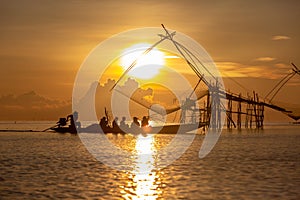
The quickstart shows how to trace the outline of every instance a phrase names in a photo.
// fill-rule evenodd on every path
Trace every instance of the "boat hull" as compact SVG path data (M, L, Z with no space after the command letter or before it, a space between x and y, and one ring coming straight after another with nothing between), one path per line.
M102 130L98 124L93 124L85 128L81 128L77 130L72 129L69 127L57 127L51 129L54 131L60 133L70 133L75 134L79 132L80 133L101 133L108 134L106 133L119 134L124 134L128 133L137 134L142 133L153 134L160 133L167 134L171 134L184 133L192 131L205 126L208 124L206 123L197 123L193 124L175 124L162 126L152 127L143 127L139 129L135 129L135 130L128 128L124 130L117 127L113 128L107 127L103 129Z

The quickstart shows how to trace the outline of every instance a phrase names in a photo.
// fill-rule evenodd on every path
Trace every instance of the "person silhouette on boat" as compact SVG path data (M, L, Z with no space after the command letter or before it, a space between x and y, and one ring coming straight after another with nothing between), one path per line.
M132 125L134 125L140 127L140 124L137 117L133 117L133 120Z
M119 127L118 122L118 117L115 117L115 118L112 123L112 127L113 129L117 129Z
M107 129L108 127L108 121L106 117L102 117L100 121L100 125L103 131Z
M148 126L149 124L149 117L143 116L141 123L141 126L144 127Z
M120 122L120 129L124 131L128 131L129 127L127 123L126 125L126 117L123 116L121 121Z
M77 128L81 128L81 124L80 121L78 121L79 116L78 118L78 113L76 110L73 114L73 117L74 123L76 127Z
M69 124L70 131L71 133L75 133L77 132L77 128L80 128L81 127L81 123L76 121L78 120L78 113L76 110L74 113L67 116L66 121L70 121L70 126Z
M150 125L149 127L149 116L147 117L148 116L143 116L143 117L141 122L142 134L145 138L147 135L147 133L151 132L151 128L152 129Z
M137 117L133 117L133 122L131 124L131 128L130 126L132 133L136 134L140 132L140 124Z
M66 125L67 123L67 119L65 118L59 118L59 121L56 123L59 128L60 128Z

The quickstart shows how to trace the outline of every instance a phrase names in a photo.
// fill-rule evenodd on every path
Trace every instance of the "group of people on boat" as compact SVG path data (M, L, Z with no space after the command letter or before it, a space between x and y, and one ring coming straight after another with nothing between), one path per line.
M99 124L103 131L104 130L111 129L115 131L117 130L126 131L130 130L133 131L139 131L141 128L149 126L149 117L145 116L144 116L141 121L141 123L140 123L138 118L137 117L133 117L133 120L130 126L126 123L126 117L122 117L122 119L119 124L119 118L117 117L115 117L110 127L107 117L102 117Z
M103 132L129 132L127 131L136 132L140 132L141 128L145 128L149 126L149 117L145 116L140 121L137 117L133 117L133 120L130 126L126 123L126 117L122 117L122 119L119 124L119 118L116 116L110 126L110 124L108 118L109 117L102 117L100 120L99 124ZM65 118L60 118L58 122L57 123L57 127L60 128L66 127L67 123L69 124L68 128L69 132L74 133L78 132L76 130L81 128L81 124L78 120L78 112L75 111L74 113L69 115Z

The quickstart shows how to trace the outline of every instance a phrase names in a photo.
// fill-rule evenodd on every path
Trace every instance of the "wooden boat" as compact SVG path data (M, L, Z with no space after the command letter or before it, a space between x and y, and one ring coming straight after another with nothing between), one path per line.
M52 130L58 133L66 133L77 134L77 130L75 128L75 130L72 128L65 126L66 127L57 126L55 127L51 127L50 130Z
M161 126L157 126L153 127L149 126L136 129L130 128L122 129L118 127L110 128L112 127L106 127L102 129L101 129L99 124L93 124L85 128L73 128L70 126L60 126L52 127L51 130L52 130L59 133L68 133L75 134L79 132L80 133L101 133L108 134L106 133L119 134L125 134L130 133L134 134L145 133L149 134L158 133L171 134L175 134L179 131L183 133L189 132L205 126L208 124L204 122L200 122L202 123L186 124L173 124Z
M98 124L94 124L84 128L73 128L69 126L59 127L52 127L51 130L52 130L59 133L69 133L74 134L87 132L88 133L113 133L115 134L120 133L124 133L122 134L126 133L119 128L118 129L114 128L108 127L104 129L100 129L100 126Z

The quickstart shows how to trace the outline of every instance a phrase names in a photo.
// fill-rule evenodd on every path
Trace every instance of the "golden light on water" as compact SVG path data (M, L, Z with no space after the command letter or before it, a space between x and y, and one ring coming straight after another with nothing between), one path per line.
M144 199L148 199L152 200L158 198L159 192L158 184L156 182L159 178L157 173L155 170L155 157L156 150L154 144L155 140L153 135L147 135L146 137L139 135L137 137L135 149L136 153L135 164L135 168L132 174L132 180L133 182L131 190L129 193L125 194L124 198L129 199L139 200Z
M143 199L146 197L153 197L150 199L156 199L155 197L156 189L154 185L155 179L155 172L153 171L154 167L154 151L153 147L154 149L153 141L154 143L153 135L149 135L146 137L144 137L140 135L137 139L136 148L137 153L136 166L134 181L135 182L137 183L136 188L136 198L134 199Z

